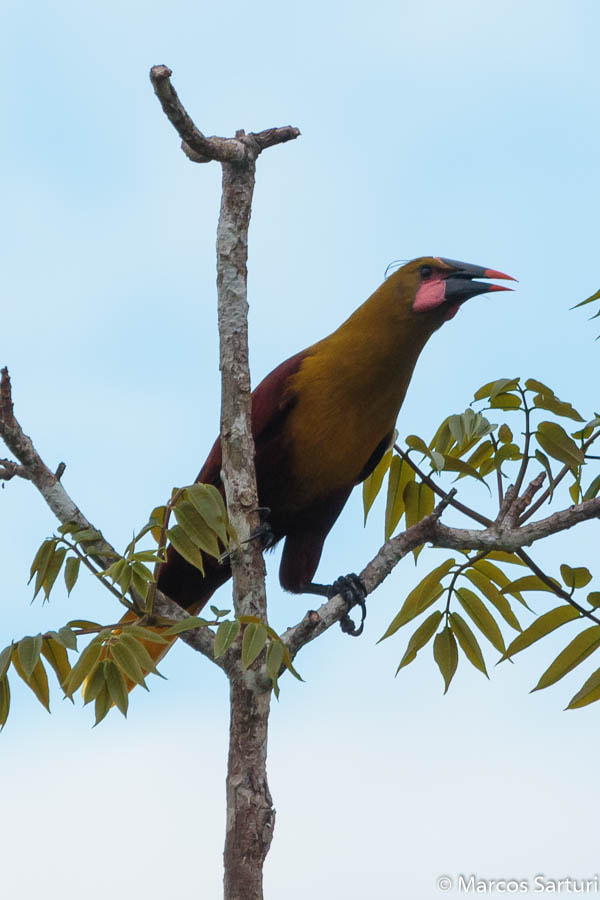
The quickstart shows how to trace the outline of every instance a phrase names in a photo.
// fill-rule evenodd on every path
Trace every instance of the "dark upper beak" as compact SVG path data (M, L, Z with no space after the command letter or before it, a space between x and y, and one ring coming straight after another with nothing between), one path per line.
M517 281L513 277L496 270L486 268L441 257L440 261L449 266L454 270L449 273L445 283L445 300L454 303L462 303L474 296L487 292L511 290L511 288L472 280L478 278L496 278Z

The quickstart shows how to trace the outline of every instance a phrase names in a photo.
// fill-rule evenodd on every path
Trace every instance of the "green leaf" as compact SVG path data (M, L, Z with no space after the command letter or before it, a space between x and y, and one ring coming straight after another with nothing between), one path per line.
M231 609L220 609L213 605L211 605L210 608L216 618L221 618L227 615L231 612Z
M486 575L476 568L470 568L463 573L497 609L507 623L514 629L518 631L522 630L521 626L505 596L499 591L495 585Z
M495 459L498 464L500 464L507 460L517 460L522 458L521 452L518 446L512 442L508 444L505 444L500 447L495 455Z
M462 476L469 476L475 478L483 483L487 485L485 480L475 468L466 462L446 454L444 457L444 471L456 472L461 473Z
M62 525L57 528L57 532L64 536L78 530L80 528L76 522L71 521L66 523Z
M82 528L82 530L73 532L71 536L72 540L79 544L84 544L90 541L102 541L102 534L94 528Z
M405 442L409 448L416 450L431 460L432 457L432 452L424 441L424 440L417 436L411 434L406 437Z
M404 493L408 483L414 483L415 475L414 471L409 464L398 456L393 456L390 466L385 517L385 540L389 539L402 517L405 511Z
M587 600L589 604L596 608L600 606L600 592L590 592L587 596ZM0 670L1 672L1 665Z
M534 407L544 409L554 412L557 416L566 417L576 421L583 422L583 417L573 408L571 404L564 402L553 396L545 396L538 394L533 399Z
M502 444L507 444L513 442L513 434L511 430L507 424L502 424L498 431L498 438Z
M174 510L179 525L185 532L187 536L193 543L195 547L199 548L210 555L218 558L221 552L219 546L216 535L213 529L209 527L203 518L197 511L193 504L187 501L180 501L176 506Z
M280 670L283 664L285 647L280 640L271 640L268 646L266 656L266 667L267 673L275 683L279 675Z
M44 573L55 544L55 539L47 539L42 544L37 551L30 568L30 575L28 583L30 583L35 573L41 569Z
M237 620L222 622L218 627L215 638L213 650L215 660L223 655L236 639L240 631L241 623Z
M94 727L100 723L105 717L111 708L113 704L106 682L103 685L96 698L95 703L95 722Z
M553 390L543 383L535 379L530 378L525 381L525 390L548 397L554 397L555 395Z
M594 479L583 495L583 501L587 501L596 497L600 489L600 474L594 478Z
M46 541L42 546L43 552L39 553L39 562L38 560L37 571L33 598L34 600L42 587L50 562L53 556L56 544L54 540L50 541ZM34 560L35 565L36 560Z
M97 541L102 540L102 533L93 528L86 528L72 533L72 540L78 543L94 542Z
M190 539L182 526L177 525L167 531L167 536L176 551L188 562L204 574L204 567L201 553Z
M486 558L473 563L473 567L479 570L501 588L501 592L509 594L517 599L528 609L529 608L519 591L511 587L511 582L507 575L498 567L491 562ZM493 551L487 555L491 558L499 558L495 555L502 551Z
M70 556L66 563L64 576L67 593L69 596L78 579L80 565L80 557Z
M145 675L151 672L162 678L163 677L157 669L154 661L143 643L127 631L122 632L119 638L119 643L125 645L135 657L142 671Z
M284 647L284 656L283 660L286 667L297 680L304 682L304 680L294 667L292 663L292 659L287 647Z
M25 680L29 679L39 659L43 641L42 634L34 636L28 636L21 639L17 644L19 660L24 673Z
M110 659L103 660L104 672L104 676L109 694L112 701L126 718L128 707L128 693L125 681L122 673L116 663Z
M509 658L521 651L564 624L580 617L579 612L573 607L567 604L553 609L541 615L527 628L511 642L501 660Z
M404 490L404 494L406 525L407 529L421 521L433 511L435 504L435 499L433 491L424 483L417 484L415 481L409 481ZM423 545L412 550L416 562Z
M165 635L176 635L200 627L206 626L209 624L207 620L194 616L190 616L178 621L168 628L162 633Z
M489 678L486 667L484 658L479 644L474 634L464 619L457 612L451 612L449 616L450 626L463 651L471 663Z
M458 650L455 637L449 627L446 627L436 635L433 647L433 655L443 677L445 686L444 694L447 692L458 665Z
M163 637L159 632L152 628L149 628L135 624L127 624L123 629L123 634L128 633L138 638L151 643L168 644L172 642Z
M136 654L132 650L127 641L123 641L121 637L111 644L110 650L111 656L114 661L123 674L133 682L140 685L148 690L142 669Z
M578 634L556 658L543 674L532 692L545 688L555 683L578 665L600 646L600 625L595 625Z
M120 572L117 582L123 596L127 593L131 585L133 574L132 568L127 561L125 565Z
M162 535L162 529L164 522L167 509L165 505L163 505L155 508L152 512L148 523L151 527L150 529L152 536L156 542L160 547L160 543Z
M443 611L437 610L428 617L416 630L409 640L407 647L396 671L396 675L405 666L412 662L416 658L418 651L422 649L429 641L433 636L443 616Z
M59 639L67 649L77 650L77 636L73 633L69 627L64 626L59 629L58 634Z
M450 570L455 563L455 558L450 558L427 574L415 588L407 596L399 612L392 621L383 636L379 639L378 643L395 633L400 627L413 619L431 605L442 594L441 580Z
M495 620L492 616L479 597L473 591L462 587L456 590L459 601L467 613L475 624L484 635L500 653L505 653L505 646L502 634Z
M7 720L10 709L10 687L8 679L5 674L0 680L0 730L2 730Z
M566 564L562 564L560 568L561 574L563 581L567 587L576 589L584 587L592 580L592 575L586 567L582 567L572 568Z
M242 652L241 656L243 669L247 669L255 661L262 651L265 645L267 638L267 631L263 623L258 624L250 623L245 629L242 641Z
M600 698L600 669L597 669L586 681L582 687L571 699L566 709L571 709L580 708L596 701Z
M556 423L544 421L539 423L536 435L539 444L548 455L562 462L572 468L576 468L584 462L583 452L567 434L561 426Z
M506 563L519 565L520 566L525 566L526 564L523 560L514 553L510 553L505 551L501 551L495 550L496 551L491 551L486 554L486 560L494 560Z
M435 450L440 453L444 453L447 452L451 445L453 440L449 427L449 417L447 417L440 425L437 430L429 445L430 449Z
M536 575L527 575L515 580L508 585L502 588L502 593L511 593L515 590L519 592L526 591L544 591L557 593ZM559 590L560 586L555 579L551 579Z
M497 396L490 400L490 407L507 410L514 409L519 409L521 405L521 398L515 394L509 393L499 393Z
M9 668L12 656L14 644L11 644L2 650L0 654L0 679L5 676Z
M48 564L43 582L43 586L46 599L47 601L50 597L50 593L62 566L67 551L67 547L62 547L55 549L54 553L50 559Z
M364 516L364 523L366 524L368 514L381 488L384 477L390 467L393 455L393 450L391 449L385 453L380 461L373 471L363 482L362 489Z
M494 452L494 448L492 443L489 439L481 443L466 461L468 465L478 470L484 463L488 461ZM465 476L463 475L459 475L459 479Z
M101 691L105 688L106 684L104 676L104 670L103 661L99 661L84 682L82 689L82 694L85 705L95 700Z
M536 459L542 464L548 476L549 492L549 500L552 500L553 494L553 475L548 457L538 449L535 449L535 455Z
M72 697L73 693L79 688L98 660L102 649L102 642L94 638L85 648L82 652L76 664L71 669L68 679L63 685L63 690L68 697Z
M28 685L45 709L50 713L49 702L49 691L47 674L42 662L39 657L33 670L28 677L21 664L18 652L13 652L12 661L15 669L24 682Z
M227 511L219 490L213 485L197 483L186 488L186 496L211 531L217 534L223 545L227 547L229 543ZM177 506L175 511L177 516Z
M570 308L575 309L582 306L590 303L600 298L600 290L589 297Z
M474 398L476 400L480 400L489 397L494 398L500 393L506 390L513 390L517 385L520 379L500 379L488 383L483 386L475 393Z
M67 653L63 645L51 637L44 637L41 649L43 655L52 667L57 677L59 685L63 684L71 671L71 667L69 662Z

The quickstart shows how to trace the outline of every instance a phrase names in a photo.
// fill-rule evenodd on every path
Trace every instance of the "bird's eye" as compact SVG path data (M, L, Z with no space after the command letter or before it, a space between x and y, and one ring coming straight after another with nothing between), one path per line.
M423 265L420 269L421 280L427 280L432 276L433 272L432 267L428 265Z

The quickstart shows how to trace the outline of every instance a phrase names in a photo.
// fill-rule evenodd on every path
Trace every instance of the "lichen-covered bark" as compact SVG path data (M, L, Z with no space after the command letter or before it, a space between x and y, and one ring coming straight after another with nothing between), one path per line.
M255 685L247 685L244 678L236 678L230 682L230 736L227 783L227 817L224 862L225 873L224 882L226 900L263 900L262 877L263 866L273 835L275 816L266 775L267 736L270 701L270 691L258 692Z
M258 502L254 464L254 444L251 428L251 389L248 362L247 297L247 243L255 169L253 160L241 164L223 163L223 191L217 238L217 271L221 374L222 378L221 435L223 457L222 474L229 516L241 543L231 558L234 583L234 602L236 615L254 615L266 621L265 571L260 541L248 539L253 529L258 527ZM243 672L239 664L229 672L231 701L230 742L226 785L227 799L227 825L224 858L224 900L262 900L262 871L273 833L274 815L267 781L266 764L268 719L271 691L261 689L252 672Z

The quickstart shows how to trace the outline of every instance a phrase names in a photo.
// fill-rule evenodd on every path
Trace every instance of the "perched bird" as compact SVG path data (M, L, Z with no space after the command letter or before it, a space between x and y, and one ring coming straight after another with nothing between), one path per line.
M501 272L440 257L425 257L413 260L397 270L332 334L283 362L262 381L252 394L252 426L256 449L255 464L260 505L269 509L268 519L273 544L285 538L279 574L282 588L293 593L307 592L327 595L338 590L360 600L360 583L351 575L326 586L312 583L326 539L354 487L368 477L392 442L395 423L421 350L434 331L455 315L462 303L477 294L510 289L472 279L483 278L513 279ZM205 576L169 547L167 561L160 569L158 587L184 608L195 613L205 605L216 589L231 577L230 566L205 555ZM220 488L221 448L218 438L196 480Z

